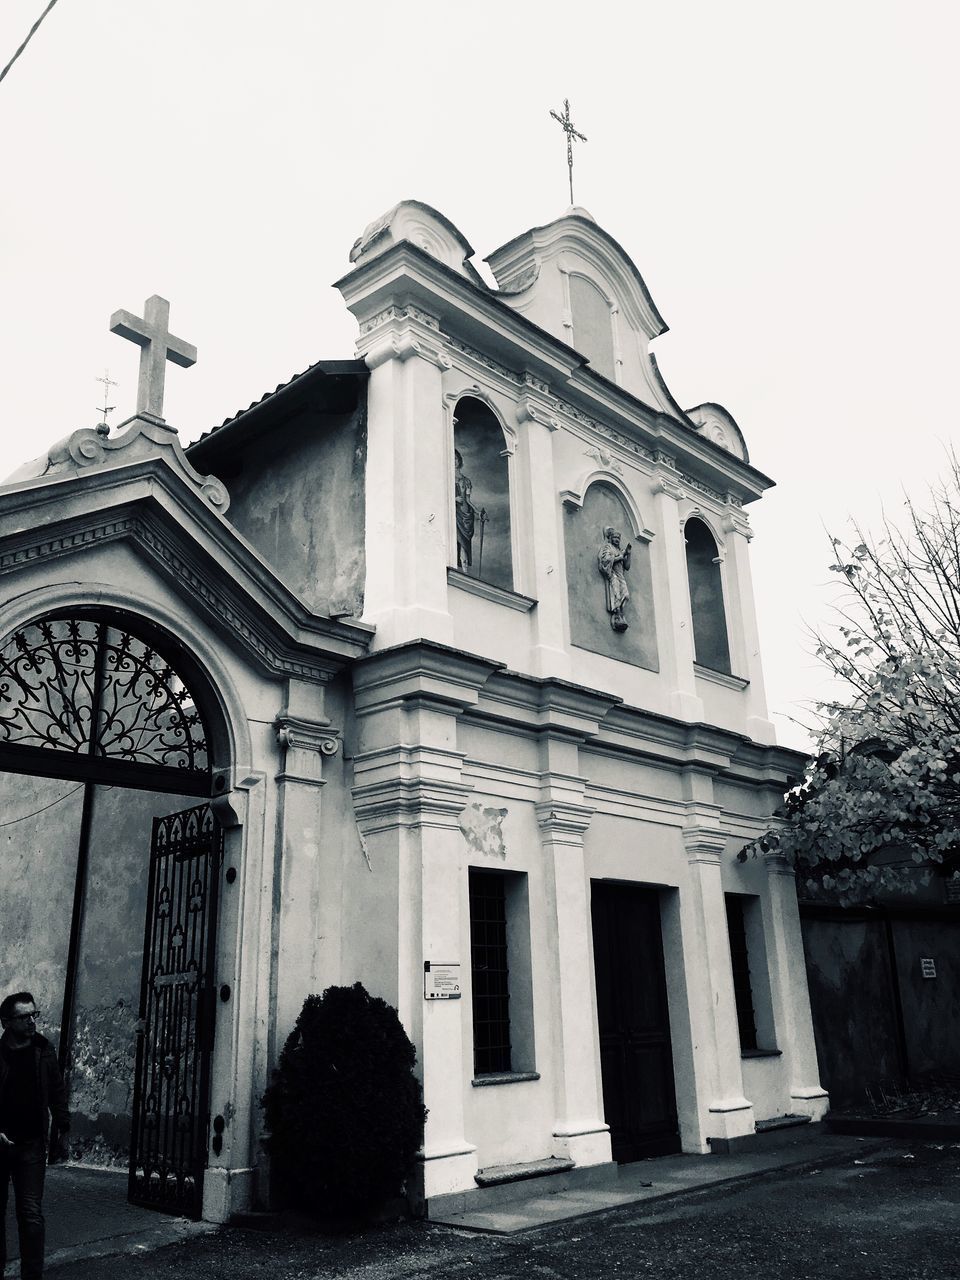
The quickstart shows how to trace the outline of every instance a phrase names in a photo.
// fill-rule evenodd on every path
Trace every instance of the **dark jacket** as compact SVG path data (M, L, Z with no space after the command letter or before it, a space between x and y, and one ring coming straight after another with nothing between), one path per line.
M43 1114L43 1130L45 1137L49 1134L49 1118L50 1114L61 1133L70 1128L70 1117L67 1102L67 1093L59 1067L57 1056L50 1042L38 1033L34 1033L32 1047L16 1051L33 1054ZM9 1072L5 1056L0 1052L0 1098L3 1092ZM5 1047L8 1033L4 1033L0 1045Z

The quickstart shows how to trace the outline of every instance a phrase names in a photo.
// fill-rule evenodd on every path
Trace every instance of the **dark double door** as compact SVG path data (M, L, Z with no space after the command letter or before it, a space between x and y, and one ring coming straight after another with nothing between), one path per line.
M592 916L604 1113L611 1130L613 1158L620 1163L680 1151L661 929L659 893L656 889L595 880L592 884Z

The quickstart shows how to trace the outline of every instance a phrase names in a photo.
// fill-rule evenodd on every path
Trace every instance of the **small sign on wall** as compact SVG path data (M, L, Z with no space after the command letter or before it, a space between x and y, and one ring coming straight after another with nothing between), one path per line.
M428 1000L447 999L461 999L460 962L438 962L424 961L424 998Z
M927 979L933 979L937 977L935 958L923 957L920 960L922 978Z

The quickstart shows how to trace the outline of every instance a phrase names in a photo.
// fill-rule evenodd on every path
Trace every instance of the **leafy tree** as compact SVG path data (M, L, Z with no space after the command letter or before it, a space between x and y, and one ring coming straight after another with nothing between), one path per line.
M946 477L932 488L924 510L908 500L901 530L885 520L880 538L871 540L856 525L851 540L831 538L834 560L831 567L845 587L836 634L818 637L817 652L845 688L844 696L819 706L818 750L800 784L787 793L779 824L740 855L777 850L797 866L800 882L809 891L824 889L846 903L869 895L880 886L912 890L940 863L952 864L960 847L960 464L951 453Z

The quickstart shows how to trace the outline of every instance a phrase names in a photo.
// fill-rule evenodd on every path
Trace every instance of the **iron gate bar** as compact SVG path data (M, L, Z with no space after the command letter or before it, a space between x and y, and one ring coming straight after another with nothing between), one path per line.
M219 877L223 835L209 804L154 820L139 1014L129 1182L130 1201L164 1211L199 1217L202 1211L202 1186L208 1142L210 1065L213 1043L209 1004L215 996L214 974Z
M211 789L209 774L200 775L169 766L136 764L30 746L11 746L0 743L0 771L81 781L89 780L107 785L187 796L208 797Z
M58 1047L58 1058L61 1074L66 1074L72 1047L73 1020L79 963L79 948L84 913L95 784L88 779L85 783L82 808L73 898ZM98 644L95 662L94 683L91 702L91 723L95 725L99 718L99 706L102 693L105 659L102 649ZM91 732L86 754L89 759L95 748L95 738ZM51 1152L55 1136L51 1132Z

